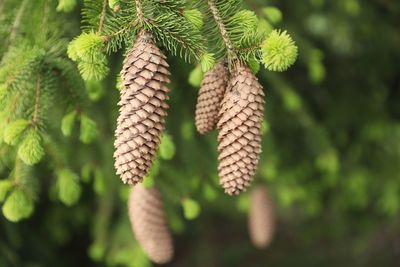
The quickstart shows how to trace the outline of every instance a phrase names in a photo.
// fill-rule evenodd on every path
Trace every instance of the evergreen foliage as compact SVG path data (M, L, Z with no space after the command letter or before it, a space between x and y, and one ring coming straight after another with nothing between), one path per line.
M373 252L387 249L399 231L397 225L400 211L399 152L400 129L398 53L399 33L395 24L400 13L400 4L395 1L376 1L340 0L331 2L322 0L299 1L179 0L0 0L0 199L3 217L0 221L0 266L48 265L53 266L93 265L106 266L152 266L132 236L126 210L129 191L115 177L112 155L117 104L118 82L115 78L121 67L122 54L130 48L138 31L143 28L152 33L160 48L166 51L172 74L170 112L167 123L168 133L163 136L158 155L144 183L145 187L157 186L163 195L168 222L180 245L188 250L178 254L185 263L201 258L205 265L232 266L233 262L247 261L249 250L244 235L243 219L249 208L248 194L229 200L217 185L216 170L215 136L203 137L196 134L193 119L196 92L205 72L223 58L230 64L242 60L256 73L267 90L266 118L263 125L263 158L256 179L261 186L267 184L277 206L279 220L285 226L283 231L278 227L276 247L266 260L275 266L292 265L284 251L300 251L292 258L303 260L307 266L323 263L322 256L333 257L344 266L352 259L360 258L374 266L382 265ZM297 66L287 74L269 72L287 70L297 59L299 53ZM398 263L383 252L387 267ZM314 259L304 258L312 252L319 255ZM288 32L274 28L287 27ZM295 237L305 242L292 242ZM219 236L228 240L221 244ZM338 255L343 247L347 253ZM299 52L293 40L299 44Z

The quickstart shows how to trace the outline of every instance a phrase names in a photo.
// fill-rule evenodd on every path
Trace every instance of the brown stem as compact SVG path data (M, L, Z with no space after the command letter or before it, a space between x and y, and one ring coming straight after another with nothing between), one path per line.
M105 19L106 15L107 6L108 4L108 0L103 0L102 12L101 12L98 31L100 33L102 33L104 26Z
M135 0L135 3L137 16L140 22L143 24L143 23L145 19L145 17L143 11L141 0Z
M217 25L224 43L226 48L228 52L228 58L237 58L237 56L232 43L230 39L224 23L223 22L222 18L220 17L219 12L213 0L207 0L208 6Z

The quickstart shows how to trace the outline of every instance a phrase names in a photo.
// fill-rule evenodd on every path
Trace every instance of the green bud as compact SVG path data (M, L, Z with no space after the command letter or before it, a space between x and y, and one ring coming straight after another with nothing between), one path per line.
M91 244L88 250L89 257L93 260L98 261L100 261L103 257L105 253L105 246L104 244L99 242L94 242L96 243Z
M208 183L204 185L203 190L204 197L209 201L214 201L217 197L217 193L215 189Z
M45 153L43 147L41 143L42 142L41 137L37 130L32 128L31 128L19 146L18 153L19 158L26 164L29 165L33 165L37 163L41 160Z
M67 50L67 54L70 59L74 61L77 61L79 58L77 51L76 44L76 40L77 39L73 40L68 44Z
M318 62L313 62L308 65L309 75L308 75L311 82L315 84L319 84L320 83L325 79L326 75L326 71L325 67L322 63Z
M285 108L290 111L298 111L302 106L302 101L300 97L295 91L291 89L288 89L283 91L283 97Z
M65 12L71 12L75 7L77 3L77 1L75 0L59 0L56 10L60 12L60 11Z
M81 187L79 183L79 178L75 173L68 169L64 169L58 172L58 184L57 182L58 189L58 194L59 198L65 205L69 206L74 204L79 200L81 193Z
M4 137L4 140L7 144L14 145L18 143L20 139L20 138L28 126L29 124L28 120L20 119L10 123L5 129L3 139Z
M192 220L196 218L197 218L200 213L201 209L200 206L197 201L194 200L189 198L184 198L182 201L182 205L184 213L185 218L188 220Z
M172 159L175 153L175 146L172 140L171 136L167 135L169 134L164 133L161 141L159 152L160 157L165 160L169 160Z
M28 196L26 192L16 187L12 192L7 198L2 208L2 211L4 215L8 220L13 222L17 222L23 219L30 217L34 209L33 200Z
M184 140L189 141L187 140L192 140L195 132L194 124L190 121L184 121L181 125L181 135Z
M64 116L61 123L61 129L64 136L70 136L72 133L73 127L75 123L76 119L77 112L74 110Z
M295 43L286 31L273 30L269 35L263 43L261 48L262 56L262 60L265 66L268 70L275 71L284 71L288 69L292 65L293 65L297 58L298 49Z
M273 24L277 24L281 22L282 20L282 13L278 8L274 7L267 7L262 9L263 15Z
M188 80L189 84L193 86L194 87L198 87L200 86L204 76L203 72L200 65L198 65L190 72Z
M94 80L87 80L85 83L87 92L88 92L89 97L92 101L96 101L100 100L103 95L105 94L105 90L102 83L100 81Z
M95 58L102 54L103 38L100 34L93 32L85 32L87 33L83 33L73 40L74 44L74 48L76 52L77 57L81 60L86 61L92 61L97 59Z
M87 144L93 142L91 141L95 140L98 134L96 123L86 115L82 114L81 116L80 133L80 139L83 143Z
M211 69L215 64L215 59L213 55L214 54L208 53L204 53L201 58L200 63L202 70L204 73Z
M87 81L89 80L93 80L98 81L103 79L108 74L109 70L106 57L102 54L100 54L95 60L91 61L79 61L78 64L78 68L81 75L83 79Z

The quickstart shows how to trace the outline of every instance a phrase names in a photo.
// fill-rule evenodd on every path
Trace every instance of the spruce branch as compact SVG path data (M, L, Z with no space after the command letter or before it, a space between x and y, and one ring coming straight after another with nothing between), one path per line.
M23 0L17 12L17 14L11 28L11 30L8 41L8 45L12 43L15 39L19 30L21 24L26 8L28 1L29 0Z
M122 28L119 30L110 34L104 36L104 40L105 42L109 42L112 38L117 37L119 35L123 34L133 28L137 26L139 22L139 20L137 19L135 19L133 20L127 24L127 26Z
M101 13L99 23L98 32L101 34L103 30L106 14L106 12L108 5L108 0L103 0L103 4Z
M186 5L186 1L180 0L176 1L168 0L149 0L143 1L141 0L119 1L119 12L111 12L105 11L104 6L97 1L93 0L85 0L85 6L83 10L83 21L85 30L83 34L88 34L88 32L95 32L102 38L102 51L110 52L114 52L121 48L124 44L128 46L132 44L134 38L139 30L144 29L153 35L157 42L163 43L161 44L174 55L178 55L189 62L193 59L200 60L206 52L204 41L199 28L194 26L184 13ZM81 72L91 72L99 68L93 64L91 66L84 66L81 64ZM79 50L79 44L75 47ZM197 25L200 25L197 18ZM100 33L97 29L102 29Z
M235 51L232 43L230 39L224 23L214 2L214 0L207 0L207 4L216 24L217 24L220 33L228 53L227 55L228 59L229 62L233 59L237 58L237 55Z
M145 21L145 17L143 12L143 8L142 5L141 0L135 0L136 13L137 17L141 24L142 25L144 25Z
M70 104L78 113L82 111L86 111L88 104L88 99L84 85L74 65L69 61L63 58L56 58L49 62L52 67L51 73L60 81L57 86L63 89L60 93L65 91L66 97L62 96L62 99L68 99L71 104Z

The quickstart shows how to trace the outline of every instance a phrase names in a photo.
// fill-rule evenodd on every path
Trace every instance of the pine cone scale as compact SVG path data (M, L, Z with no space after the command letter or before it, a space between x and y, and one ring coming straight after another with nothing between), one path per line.
M238 194L249 186L255 174L261 151L261 126L263 115L264 94L261 87L256 78L246 66L242 65L237 65L234 70L226 93L222 101L219 120L217 126L219 130L218 137L219 164L218 169L221 184L228 194Z
M143 177L148 174L151 164L155 156L165 124L166 110L169 107L167 103L169 90L166 85L170 81L168 77L169 73L165 55L157 48L149 34L142 30L138 35L132 48L126 57L121 74L124 87L121 91L121 98L118 104L120 113L117 122L117 128L115 132L116 139L114 143L115 149L114 155L117 172L124 183L135 184L142 181Z
M218 116L219 110L221 106L221 102L226 89L228 78L228 73L225 67L223 62L220 62L211 70L205 74L198 96L196 107L195 115L196 127L199 133L204 134L214 129L218 120Z

